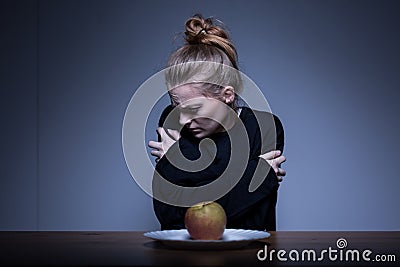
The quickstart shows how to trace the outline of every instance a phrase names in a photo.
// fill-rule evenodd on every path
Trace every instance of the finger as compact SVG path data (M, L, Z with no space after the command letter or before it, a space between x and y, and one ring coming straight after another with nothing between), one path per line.
M161 139L165 139L165 131L163 127L158 127L156 130L159 135L160 135Z
M258 157L260 157L268 161L272 160L274 157L274 152L272 151L268 152L264 154L262 154Z
M271 151L261 155L259 156L267 160L271 160L279 156L282 153L278 150L275 150Z
M151 148L158 149L158 150L162 149L162 144L161 142L149 141L148 146Z
M174 140L166 131L164 128L160 127L159 128L158 126L157 131L160 135L161 137L161 141L172 140Z
M274 159L274 163L279 166L280 165L286 161L286 157L284 156L280 156Z
M174 140L178 140L180 137L180 135L179 131L170 129L167 130L169 134Z
M277 176L278 180L278 182L282 182L283 181L283 177L279 176Z
M285 156L281 156L276 159L279 163L279 165L285 162L286 162L286 157Z
M156 156L154 157L161 158L163 156L163 152L158 150L152 150L151 153L151 155Z
M277 175L282 176L286 176L286 171L284 169L278 168L278 171Z
M280 156L281 155L281 151L279 150L275 150L270 152L273 152L273 158L276 158Z

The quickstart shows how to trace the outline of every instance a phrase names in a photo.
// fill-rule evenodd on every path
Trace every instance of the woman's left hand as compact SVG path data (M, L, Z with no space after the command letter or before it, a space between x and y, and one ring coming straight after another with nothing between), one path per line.
M276 174L278 178L278 181L281 182L286 174L286 171L280 167L281 164L286 161L286 158L282 155L280 150L276 150L265 153L258 156L260 157L267 161L271 167L272 167Z
M180 136L180 135L179 131L175 130L167 129L168 133L166 132L164 128L158 126L157 131L161 138L161 142L149 141L148 146L153 149L150 154L156 157L156 162L164 156L172 145L177 141L179 140Z

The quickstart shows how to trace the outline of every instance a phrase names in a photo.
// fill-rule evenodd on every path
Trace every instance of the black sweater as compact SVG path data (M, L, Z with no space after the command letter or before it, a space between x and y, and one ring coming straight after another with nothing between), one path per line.
M236 123L234 127L226 132L218 133L208 137L214 142L215 146L203 144L201 154L199 148L200 140L193 138L183 129L181 133L181 138L168 151L166 155L160 159L156 166L156 170L153 177L153 205L155 213L161 225L162 230L171 229L184 229L184 217L187 207L180 207L164 203L160 198L172 204L179 197L190 198L179 190L168 185L165 180L174 184L186 187L197 187L220 181L224 184L234 179L239 180L228 193L216 199L208 199L206 195L201 201L214 200L223 206L227 216L227 228L263 230L276 230L275 208L277 199L277 191L279 186L276 175L265 160L259 158L258 155L277 149L283 152L284 142L284 132L281 122L275 115L265 112L255 111L243 106L240 116L245 131ZM184 168L176 166L168 160L179 156L178 152L182 153L184 157L191 161L198 160L195 167L183 164ZM165 119L172 109L171 105L163 111L159 124L167 128L177 128L177 125L171 125L170 121L178 121L172 115L164 125ZM200 156L206 162L212 162L205 168L194 172L189 170L203 164L199 160ZM249 153L248 157L244 157L242 151L246 151L246 147ZM195 204L187 201L184 205L189 206ZM244 139L247 132L248 142Z

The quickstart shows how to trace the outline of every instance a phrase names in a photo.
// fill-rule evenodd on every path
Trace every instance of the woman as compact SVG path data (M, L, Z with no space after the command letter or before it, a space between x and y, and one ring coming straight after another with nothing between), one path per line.
M220 26L216 26L211 19L204 19L198 14L186 21L186 44L171 55L166 73L166 80L172 104L163 111L157 130L160 140L148 142L157 161L155 174L153 179L154 211L161 224L161 229L184 229L184 215L195 194L186 196L181 191L170 186L171 184L187 188L202 188L213 183L218 185L210 188L224 189L217 192L225 192L216 198L212 189L208 190L212 196L202 193L202 201L215 200L223 206L227 215L227 228L236 228L266 230L275 230L275 208L279 183L286 172L279 166L285 161L285 157L281 155L284 143L283 128L278 118L270 113L252 110L247 107L238 107L238 94L242 88L242 81L238 69L236 49L226 33ZM176 199L183 200L182 204L176 205Z

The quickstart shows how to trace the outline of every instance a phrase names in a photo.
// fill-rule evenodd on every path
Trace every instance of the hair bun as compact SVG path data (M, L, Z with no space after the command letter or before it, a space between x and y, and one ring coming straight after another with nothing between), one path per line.
M225 52L233 64L236 69L237 67L237 55L236 50L233 44L226 31L220 26L214 24L212 18L204 18L199 14L197 14L187 20L185 24L186 27L185 36L186 43L190 45L204 44L208 45L212 45L220 49Z
M186 21L186 33L185 31L186 38L185 38L188 44L197 44L201 43L210 44L208 40L213 37L217 37L225 39L230 42L229 37L225 30L221 27L214 24L212 18L204 19L200 14L196 14L191 18Z

